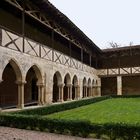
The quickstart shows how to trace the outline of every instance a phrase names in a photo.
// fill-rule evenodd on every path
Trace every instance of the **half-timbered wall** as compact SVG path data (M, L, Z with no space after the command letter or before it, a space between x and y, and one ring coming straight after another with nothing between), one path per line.
M16 75L15 81L13 81L13 83L18 84L23 84L24 88L24 103L28 103L30 101L34 101L31 97L31 92L36 89L32 89L32 86L35 85L39 92L40 85L44 87L42 93L41 97L37 97L41 100L40 101L39 103L43 104L50 103L53 101L53 95L54 73L59 72L62 78L61 84L59 81L57 86L61 86L61 91L65 84L65 78L66 74L69 74L71 79L70 83L67 84L68 88L67 88L70 92L70 87L74 86L74 94L73 99L78 99L82 98L83 88L83 80L85 77L87 81L90 77L91 82L92 81L98 81L98 85L97 82L92 85L93 86L90 85L91 90L87 97L92 96L99 96L100 94L100 79L97 75L97 71L93 68L88 66L73 58L66 55L47 46L41 44L30 39L26 38L23 39L22 37L4 29L1 30L2 34L2 40L0 48L0 79L1 83L4 79L3 78L3 73L7 64L11 64L11 65L14 69L14 71ZM76 85L72 80L75 75L78 79ZM37 80L35 81L31 81L33 78L29 76L29 72L34 74L30 74ZM88 84L85 84L86 88L89 88ZM59 101L63 100L62 96ZM95 95L94 91L98 91ZM32 68L32 71L29 70ZM29 96L26 95L29 94Z

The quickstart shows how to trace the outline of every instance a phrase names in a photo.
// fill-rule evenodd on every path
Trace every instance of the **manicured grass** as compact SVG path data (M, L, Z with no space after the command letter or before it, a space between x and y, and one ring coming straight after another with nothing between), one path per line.
M115 99L108 99L103 101L88 105L73 109L65 111L52 114L44 116L44 117L51 118L71 120L87 120L91 122L92 123L96 123L101 124L114 122L112 123L118 123L120 122L130 124L140 123L140 98L117 98Z

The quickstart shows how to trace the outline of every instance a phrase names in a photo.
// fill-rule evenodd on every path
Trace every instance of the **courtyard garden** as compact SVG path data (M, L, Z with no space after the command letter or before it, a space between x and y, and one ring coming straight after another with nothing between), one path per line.
M140 98L125 98L123 99L120 98L116 99L111 99L105 100L101 102L96 103L84 106L78 108L65 111L48 115L47 115L43 117L56 119L73 120L82 120L89 121L93 123L103 124L108 123L123 123L132 124L140 123Z
M29 109L16 112L6 113L1 113L0 118L0 125L5 126L14 127L24 129L43 131L57 133L69 135L74 135L84 137L91 137L103 139L117 140L140 140L140 96L106 96L102 97L92 98L76 101L60 104L51 105L39 108L33 109Z

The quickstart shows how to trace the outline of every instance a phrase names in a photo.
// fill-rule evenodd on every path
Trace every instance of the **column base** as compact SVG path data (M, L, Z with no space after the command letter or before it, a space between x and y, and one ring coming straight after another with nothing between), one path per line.
M42 103L40 102L37 103L39 104L37 105L42 106Z
M67 99L67 101L72 101L72 99Z
M62 100L58 100L57 102L64 102L64 100L60 99Z
M24 104L21 104L17 106L17 108L22 109L24 109Z

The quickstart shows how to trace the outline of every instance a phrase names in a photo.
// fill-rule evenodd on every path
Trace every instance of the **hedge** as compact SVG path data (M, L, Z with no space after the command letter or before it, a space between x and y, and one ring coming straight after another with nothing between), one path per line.
M119 139L128 140L140 140L140 123L133 125L126 124L120 123L116 124L112 123L102 124L93 124L87 121L71 120L62 120L56 119L44 118L32 115L28 116L27 115L13 114L4 114L0 115L0 125L3 126L16 127L14 128L27 129L43 131L58 133L63 134L74 135L83 137L87 137L92 134L96 135L96 138L100 138L103 136L101 135L109 136L107 137L111 140Z
M42 107L33 109L29 109L23 110L17 112L13 112L13 114L17 114L32 115L46 115L58 112L67 110L80 107L86 105L94 103L108 99L113 98L140 98L140 95L118 95L120 96L116 95L107 95L109 96L104 96L93 98L86 99L82 100L75 101L67 103L58 104L47 106Z
M91 128L90 122L86 121L72 120L74 121L68 120L64 120L54 119L44 118L36 116L31 115L29 116L25 115L21 115L17 114L16 115L8 114L2 114L4 115L0 115L0 124L1 126L5 126L17 128L23 129L38 130L42 131L53 132L63 134L75 135L83 137L87 137L90 134Z
M83 120L65 120L59 119L43 118L42 115L45 115L70 109L71 109L86 105L101 101L106 99L115 98L133 98L140 97L140 95L125 95L121 96L111 95L110 96L106 96L95 98L93 98L82 100L66 103L54 105L50 105L50 106L33 109L24 110L22 111L4 114L0 114L0 125L3 126L13 127L18 128L36 130L51 132L63 134L74 135L83 137L87 137L91 135L93 135L97 137L98 138L102 138L103 135L107 136L110 140L120 139L125 140L140 140L140 123L133 125L121 123L116 123L96 124L92 124L91 122Z
M103 101L103 100L111 98L111 96L101 96L103 97L99 97L86 99L75 101L74 101L67 103L58 104L47 106L42 107L33 109L28 109L15 112L13 112L13 114L17 114L32 115L46 115L58 112L67 110L80 107L86 105L101 101Z

